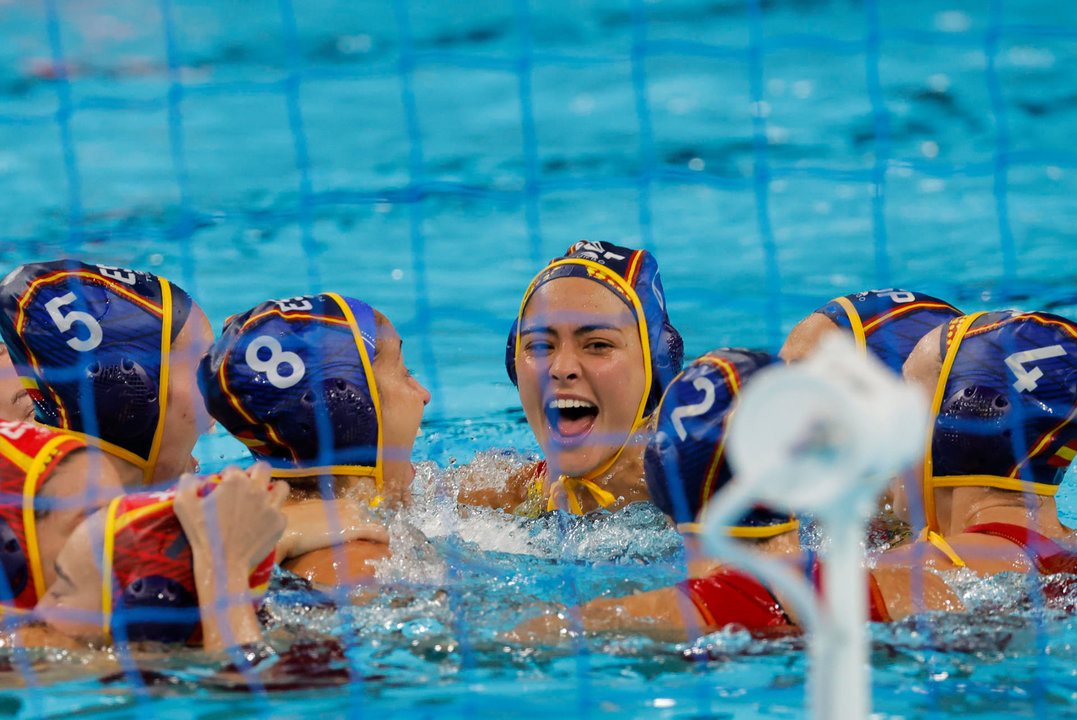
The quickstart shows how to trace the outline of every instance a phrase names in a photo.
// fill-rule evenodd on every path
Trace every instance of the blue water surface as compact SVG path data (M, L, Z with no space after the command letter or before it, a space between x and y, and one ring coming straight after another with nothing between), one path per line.
M515 464L537 450L504 370L504 343L523 288L543 263L580 238L646 247L659 257L671 315L691 356L724 344L776 348L795 321L832 297L871 287L909 287L944 297L966 311L1009 306L1077 315L1077 153L1077 9L1057 0L596 0L349 1L47 0L0 3L0 267L63 255L160 272L194 293L218 329L226 317L265 299L329 290L362 298L386 313L403 334L406 362L434 395L414 457L431 483L490 448L517 450ZM5 651L0 713L21 716L160 717L506 717L805 718L805 656L799 639L757 642L733 630L684 646L635 635L613 635L534 648L508 643L495 634L552 605L659 587L683 578L683 549L659 516L634 508L607 518L518 520L492 513L462 513L432 489L414 520L433 545L400 535L378 599L357 608L303 610L284 588L271 595L268 614L283 637L334 636L246 678L194 653L162 655L123 670L99 654ZM999 613L913 620L874 630L873 699L877 718L1071 717L1077 692L1074 623L1001 602ZM244 459L243 447L219 431L198 446L207 468ZM1077 519L1069 487L1062 492L1064 517Z

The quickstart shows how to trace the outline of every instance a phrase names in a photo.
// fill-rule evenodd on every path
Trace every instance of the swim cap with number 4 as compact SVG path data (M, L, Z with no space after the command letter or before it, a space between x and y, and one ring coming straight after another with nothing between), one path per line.
M924 472L924 499L930 527L935 530L934 487L984 486L1054 496L1077 452L1077 323L1049 313L1004 311L967 315L949 322L941 336L938 356L942 363L932 408L936 416Z
M271 463L275 477L306 475L317 469L376 477L379 482L382 465L380 407L372 370L375 349L376 327L374 309L360 301L330 293L264 302L245 313L228 319L220 339L214 344L200 366L199 378L210 414L258 456Z
M23 383L34 402L39 422L103 440L105 449L141 467L148 481L157 459L164 420L169 353L190 312L192 298L168 280L146 272L65 260L22 265L0 282L0 331Z

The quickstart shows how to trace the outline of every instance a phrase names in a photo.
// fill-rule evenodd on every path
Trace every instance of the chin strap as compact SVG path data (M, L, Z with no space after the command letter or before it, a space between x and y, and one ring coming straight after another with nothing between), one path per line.
M561 476L552 486L546 509L550 511L557 509L555 498L559 487L563 487L568 498L570 511L578 516L583 514L582 507L577 493L581 487L587 490L600 507L605 508L613 504L617 499L613 494L597 485L594 481L583 477L575 477Z
M934 546L950 559L957 567L966 567L966 563L942 535L936 532L925 529L921 534L920 540L925 540Z
M584 514L578 496L578 489L581 487L587 490L598 505L602 508L606 508L615 503L617 497L597 484L594 480L608 472L615 464L622 454L635 434L646 424L650 416L645 416L639 418L634 424L625 443L605 462L593 470L581 476L575 477L562 475L551 485L550 494L547 501L547 512L557 509L555 498L559 487L563 487L568 497L571 512L578 515Z

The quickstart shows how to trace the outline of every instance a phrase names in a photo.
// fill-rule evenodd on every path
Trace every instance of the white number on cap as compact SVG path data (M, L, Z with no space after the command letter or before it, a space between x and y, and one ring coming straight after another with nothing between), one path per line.
M256 338L251 342L246 351L245 358L248 365L255 371L264 373L271 384L281 389L286 389L293 386L301 380L305 373L305 366L301 359L296 353L289 351L284 351L279 341L275 338L267 335L263 335ZM263 349L270 349L270 357L265 360L260 359L259 352ZM282 376L279 371L281 365L288 365L290 369L288 376Z
M67 344L74 349L81 352L93 350L101 343L103 336L101 327L94 317L83 311L72 310L65 315L60 309L76 300L74 292L69 292L64 295L56 297L46 303L45 309L60 331L67 332L76 323L82 323L89 330L89 337L84 339L74 337L66 340Z
M1029 371L1024 367L1025 363L1066 355L1065 349L1058 344L1014 353L1005 359L1005 363L1013 373L1016 379L1013 385L1014 389L1021 392L1036 390L1038 380L1043 376L1043 372L1037 367L1032 367Z
M914 293L907 291L902 291L894 289L885 289L873 291L878 297L889 297L894 302L898 304L902 304L914 301L915 297Z
M290 299L275 301L278 308L283 311L300 311L312 309L312 305L309 299L302 296L298 296Z
M0 421L0 434L12 440L17 440L22 437L30 426L23 423L12 421Z
M101 275L108 278L133 286L136 282L136 277L135 272L127 269L117 267L98 264L97 266Z
M701 377L693 380L693 388L704 392L704 397L699 403L679 406L672 411L671 419L678 436L683 442L688 435L681 418L698 416L708 411L713 405L715 398L715 388L713 383L709 378Z

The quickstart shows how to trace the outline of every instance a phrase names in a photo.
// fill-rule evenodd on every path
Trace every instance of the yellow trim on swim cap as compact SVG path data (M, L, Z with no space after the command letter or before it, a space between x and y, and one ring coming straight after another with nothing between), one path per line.
M636 322L639 333L643 355L645 374L645 390L641 398L636 415L636 424L642 419L653 381L648 328L642 305L634 288L622 277L605 266L593 261L577 258L568 258L553 261L534 277L524 295L517 318L517 323L514 354L514 363L518 364L519 347L522 328L522 316L541 276L557 267L567 265L579 265L587 269L589 277L597 281L613 285L629 299L636 316Z
M169 494L167 498L156 502L141 506L128 510L116 518L112 530L113 535L118 534L132 524L146 517L156 514L161 511L174 505L175 495Z
M161 351L160 369L158 385L158 417L153 440L143 470L143 484L151 484L160 451L163 434L169 390L170 360L172 320L172 302L171 285L165 278L157 277L158 281L161 287L162 296Z
M380 495L384 490L383 442L383 420L379 394L377 388L372 366L372 361L367 352L358 324L350 307L341 296L335 293L325 293L326 296L332 298L338 305L347 320L363 365L367 378L371 399L375 409L378 433L375 465L373 469L376 490Z
M107 510L104 531L102 561L101 565L102 581L102 629L111 642L111 626L113 583L112 577L114 546L114 541L116 530L116 513L123 496L111 500Z
M36 531L36 525L34 513L34 502L42 473L53 458L59 446L69 441L70 437L63 435L50 438L33 459L26 473L23 490L23 523L31 575L38 600L45 594L46 588L44 583L42 566Z
M862 353L867 353L866 336L861 319L852 302L846 297L842 296L834 300L845 309L851 325L851 329L854 336L857 349Z
M381 493L382 489L378 484L378 477L375 469L369 466L333 465L327 466L284 468L272 468L269 475L276 479L303 478L318 475L330 475L334 476L347 475L362 477L369 477L374 479L379 494L367 501L369 507L379 507L385 500Z
M792 517L789 521L775 525L761 526L726 526L722 529L732 537L751 539L766 539L799 529L800 524L798 519ZM687 522L676 525L676 529L683 534L702 534L704 530L701 522Z
M761 539L775 537L779 535L799 529L800 525L799 520L793 518L788 521L777 525L759 526L731 526L727 528L727 533L733 537Z
M941 367L931 406L931 421L927 435L927 441L923 471L922 491L926 525L928 530L936 532L940 529L936 513L934 490L937 486L933 472L932 446L935 424L943 402L948 378L963 338L974 321L986 313L980 312L964 316L959 320ZM948 331L950 325L942 326Z
M609 459L597 468L575 479L589 482L609 470L623 453L632 437L646 420L644 413L653 382L648 326L641 302L635 290L623 277L600 263L579 258L564 258L553 261L549 264L533 278L524 295L517 317L514 357L514 364L518 365L518 360L522 327L522 316L540 278L552 269L564 265L579 265L587 269L590 278L616 287L628 298L635 313L643 356L645 375L645 388L640 399L632 427L625 441ZM592 490L592 496L604 508L613 502L602 504L602 500ZM548 504L548 509L552 510L552 491ZM574 498L574 493L570 493L570 505ZM573 479L562 475L559 479Z
M961 475L957 476L938 476L933 478L935 487L968 487L972 486L987 487L1024 492L1032 492L1037 495L1048 496L1056 495L1060 486L1049 484L1024 481L1019 478L1006 477L989 475Z
M0 435L0 452L4 457L12 462L21 470L25 473L29 472L34 459L27 455L11 441L2 435Z
M65 434L72 436L85 442L88 447L94 448L135 465L143 471L143 477L146 477L147 460L128 450L112 443L80 431L64 428L57 428Z

